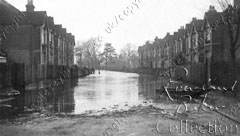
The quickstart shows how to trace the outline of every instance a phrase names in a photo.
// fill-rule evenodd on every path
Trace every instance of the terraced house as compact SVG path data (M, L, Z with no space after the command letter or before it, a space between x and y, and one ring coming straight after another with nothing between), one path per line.
M208 11L204 15L204 19L199 19L193 18L191 22L180 28L175 32L173 34L167 33L165 37L162 39L155 38L153 43L147 42L142 46L140 46L138 50L140 57L140 69L144 72L151 72L158 75L164 73L171 73L175 79L180 79L192 83L200 85L207 83L210 79L213 84L228 86L232 85L233 81L232 77L229 71L230 70L229 66L231 59L231 53L229 49L231 44L231 40L229 36L228 26L227 25L223 18L223 12L217 12L214 6L210 6ZM236 52L236 58L238 62L240 59L239 48ZM188 76L185 76L185 71L179 68L184 67L188 70L189 74ZM240 3L236 0L233 5L236 7L240 7Z
M73 59L74 55L75 37L70 33L68 33L66 28L64 28L60 25L54 23L54 18L47 15L47 11L34 11L35 7L33 4L33 0L28 0L26 7L26 11L22 12L23 18L21 22L19 21L16 31L8 31L6 39L2 40L1 50L6 53L8 63L23 63L25 66L25 82L30 83L40 80L50 79L56 77L57 70L60 67L71 67L74 61ZM2 22L0 25L4 25Z
M7 2L3 0L1 0L0 3L0 37L0 56L1 58L0 63L6 63L6 55L7 55L5 51L2 49L4 49L3 45L4 47L3 41L7 39L7 34L14 31L18 28L19 24L19 22L23 20L24 14L17 9Z

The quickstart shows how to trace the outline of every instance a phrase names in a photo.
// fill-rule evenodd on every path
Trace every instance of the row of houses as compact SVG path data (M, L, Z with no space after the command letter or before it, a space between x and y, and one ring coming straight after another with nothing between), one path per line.
M221 80L227 80L232 77L230 75L228 79L226 76L228 74L225 69L220 69L226 66L226 68L228 64L231 60L231 53L229 49L231 41L229 37L229 33L227 24L223 18L223 13L216 10L214 6L210 6L209 10L204 14L204 19L199 19L193 18L191 22L181 27L175 32L171 34L167 33L163 39L156 37L152 43L148 41L142 46L138 48L140 68L145 71L167 71L165 70L173 71L174 76L197 84L202 84L206 83L210 79L216 83L223 83L226 81L218 81ZM189 73L188 77L182 77L185 75L180 73L182 72L177 72L179 67L183 66L188 69ZM240 3L239 0L235 0L233 4L237 7L240 7ZM236 52L236 58L238 62L240 59L240 54L238 49Z
M26 7L26 11L20 11L12 6L12 5L3 0L1 0L0 27L0 53L2 60L1 62L14 63L21 63L25 65L25 78L29 83L33 82L39 78L45 79L49 77L49 76L53 77L52 73L56 72L56 66L69 67L73 66L74 62L74 53L75 39L74 35L70 33L60 24L54 24L54 17L48 16L46 11L34 11L35 7L33 4L33 0L28 0ZM7 59L4 62L3 58Z

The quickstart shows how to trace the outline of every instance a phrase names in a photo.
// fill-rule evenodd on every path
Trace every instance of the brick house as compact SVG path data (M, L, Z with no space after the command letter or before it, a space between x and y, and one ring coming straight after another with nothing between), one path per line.
M191 62L195 64L199 63L200 62L198 61L202 59L199 59L201 57L203 46L204 43L200 41L203 39L203 32L202 28L203 24L203 20L199 20L195 18L194 17L191 23L192 26L191 31L191 35L190 33L191 39Z
M164 68L165 70L170 68L168 67L171 67L171 61L173 54L173 35L170 35L170 33L166 33L168 34L163 38L165 44L164 47Z
M185 44L186 48L186 54L185 52L186 63L191 63L191 34L190 36L191 32L191 24L186 24L185 27L185 35L184 33L185 42L186 46Z
M18 28L14 31L8 33L8 38L2 42L4 44L0 47L7 55L7 59L12 62L19 63L25 63L25 71L27 79L26 79L28 83L35 81L37 78L44 79L52 78L56 75L53 74L55 70L55 65L65 66L69 66L69 67L73 65L73 50L75 43L75 39L73 35L67 32L66 28L62 28L62 25L54 25L54 18L47 15L47 11L34 11L34 6L32 0L28 0L26 7L26 11L21 12L23 16L23 21L19 22Z
M54 41L54 32L55 30L53 17L47 17L48 29L48 40L47 38L48 43L47 50L48 54L47 56L48 60L47 64L53 65L54 63L54 44L55 46Z
M159 52L158 57L159 55L158 68L161 70L165 69L164 68L164 47L165 43L164 43L163 39L159 39L158 44L159 44L159 48L157 49L159 49L158 54Z
M74 63L74 53L75 39L74 41L75 37L70 33L67 33L67 46L66 59L67 63L65 64L68 66L72 66Z
M62 37L62 33L61 28L62 30L62 25L54 25L55 34L54 37L54 64L56 65L60 65L60 60L61 56L60 58L61 53L60 52L61 48L61 44L62 40L61 41Z
M205 45L205 57L207 61L206 63L208 68L208 71L207 76L212 79L212 83L219 85L230 86L232 85L234 81L233 77L234 77L231 73L231 68L230 64L231 60L231 54L230 49L231 41L230 41L228 28L224 21L222 17L221 17L223 13L221 13L217 12L211 5L209 11L205 13L205 23L204 28L205 35L204 39ZM240 54L239 50L236 50L236 56L237 62L240 58L239 54ZM237 1L235 1L235 7L240 7L238 6L240 3Z
M22 20L23 21L24 14L7 2L5 1L0 1L0 20L0 55L1 59L0 62L2 62L6 63L7 61L7 54L5 50L4 49L5 46L4 41L8 39L8 37L9 33L13 33L19 26L19 24Z
M146 69L151 69L152 66L151 61L151 54L152 50L151 49L151 45L149 41L147 41L143 46L138 48L138 52L140 57L140 61L139 63L141 68Z
M152 64L154 59L154 65L158 63L156 68L163 70L169 70L169 68L174 68L176 64L184 66L189 70L189 76L182 79L189 82L201 85L206 83L208 79L212 79L212 83L215 84L227 86L229 85L228 81L233 82L231 79L229 64L231 58L230 49L230 41L229 36L228 29L221 17L221 13L217 12L214 7L215 6L210 6L209 10L204 14L204 19L199 19L193 18L192 21L179 29L171 35L169 33L162 39L155 40L153 44L157 44L157 48L152 48L151 44L147 43L143 46L139 46L140 60L141 67L146 66L145 64ZM240 2L235 0L235 6L240 8ZM238 60L240 60L240 48L236 54ZM149 67L149 69L153 69L155 67ZM156 57L155 54L159 54ZM160 68L159 63L161 63ZM149 48L151 51L150 53ZM178 72L174 73L177 74Z
M186 52L186 48L185 44L186 46L185 36L184 38L185 31L184 27L180 27L182 28L178 29L177 35L177 39L178 45L177 44L178 50L178 54L183 53L185 54Z
M158 67L159 55L158 50L159 52L159 47L158 43L159 45L159 41L158 37L155 37L155 38L152 44L152 50L151 48L152 52L152 56L153 54L152 61L152 67L153 69L157 69Z

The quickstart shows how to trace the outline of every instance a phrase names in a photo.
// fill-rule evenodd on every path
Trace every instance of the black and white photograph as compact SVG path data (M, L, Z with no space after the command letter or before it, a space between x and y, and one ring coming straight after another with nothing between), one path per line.
M240 136L240 0L0 0L0 136Z

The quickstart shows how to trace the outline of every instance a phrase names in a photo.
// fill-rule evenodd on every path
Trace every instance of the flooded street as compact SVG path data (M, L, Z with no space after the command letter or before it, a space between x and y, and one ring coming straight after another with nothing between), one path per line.
M109 109L114 106L119 105L122 109L126 104L131 105L133 105L138 104L140 99L138 94L139 90L138 83L139 75L137 74L129 73L115 72L105 71L101 71L101 74L96 73L85 78L79 79L78 82L77 86L73 88L74 92L75 108L74 113L77 114L90 110L100 110L104 108Z
M90 113L99 112L97 113L119 110L126 110L133 106L136 106L140 104L146 104L146 101L155 102L155 89L160 88L160 84L157 83L154 76L146 75L141 75L134 73L128 73L108 71L101 71L100 75L98 72L83 78L79 78L78 80L68 81L64 86L60 86L55 88L46 95L46 100L42 98L39 101L39 94L34 91L26 91L25 96L25 106L28 107L33 104L40 106L45 105L51 111L55 113L82 114L85 113Z
M136 106L136 105L141 104L146 100L154 100L154 90L160 86L153 82L154 78L155 77L147 75L141 75L133 73L128 73L108 71L101 71L101 74L96 73L91 75L84 78L80 78L75 86L69 88L74 94L74 107L73 114L81 114L87 111L94 111L105 110L109 111L114 110L127 109L132 106Z
M133 73L129 73L106 71L101 71L101 74L96 73L80 79L68 81L63 85L46 91L26 91L25 98L25 107L32 107L35 105L38 107L45 107L44 110L28 114L20 114L15 120L1 120L0 127L1 133L6 136L10 136L14 135L18 136L45 135L53 136L66 135L97 136L104 135L129 136L177 135L181 136L198 135L202 135L202 131L206 132L205 136L230 134L232 136L239 136L238 130L239 124L237 118L240 112L231 118L226 116L230 108L221 109L217 112L212 109L213 106L209 108L205 105L198 109L202 105L199 103L187 103L187 110L183 104L179 110L180 103L170 101L167 96L161 97L154 90L159 89L163 84L167 83L168 79L147 75L141 75ZM233 100L222 95L216 94L209 94L210 98L204 102L216 106L225 105L229 105ZM221 129L210 130L212 124ZM226 125L226 131L222 132L221 125ZM192 130L192 125L195 125L196 129ZM176 130L170 129L175 126ZM178 128L183 128L183 131ZM235 127L233 130L231 126Z
M87 111L91 110L93 111L105 109L103 110L115 110L126 109L132 106L135 106L141 104L146 100L154 101L154 93L155 89L161 87L153 81L154 80L154 76L145 75L141 75L133 73L114 72L110 71L101 71L101 75L97 73L84 78L79 79L77 85L73 87L75 106L74 114L80 114Z

